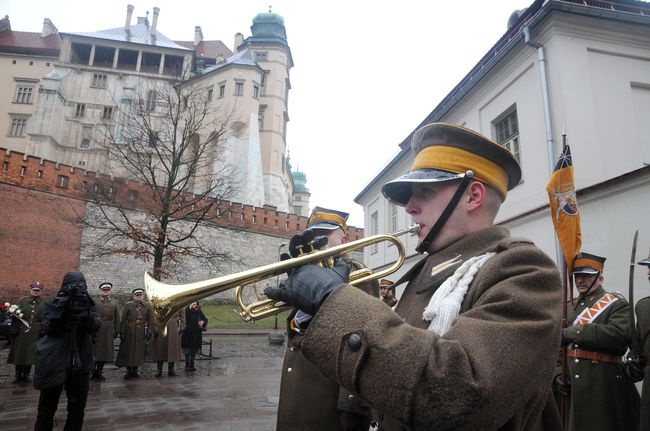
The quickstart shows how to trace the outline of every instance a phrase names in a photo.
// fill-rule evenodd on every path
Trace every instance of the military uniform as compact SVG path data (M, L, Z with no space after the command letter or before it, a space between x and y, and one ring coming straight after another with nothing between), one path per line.
M116 301L109 296L101 296L95 300L96 309L99 315L102 325L95 338L95 368L91 377L96 380L105 380L103 376L103 367L105 363L114 361L114 339L117 338L119 330L119 307ZM99 288L102 290L110 291L112 284L108 283L102 283Z
M296 332L291 328L297 309L288 316L287 325L289 340L283 363L277 421L277 431L297 430L306 430L313 431L360 430L367 431L370 423L370 409L350 392L322 374L314 365L305 359L300 350ZM308 221L307 230L323 233L340 229L340 233L345 234L347 227L346 223L349 214L334 210L315 207ZM378 284L376 281L358 286L360 290L378 299ZM345 257L351 272L365 267L361 262ZM339 244L329 244L334 247Z
M557 409L549 402L554 363L559 351L561 319L561 281L555 264L529 240L512 238L506 228L492 226L491 220L498 207L497 201L520 182L521 170L513 154L474 131L448 124L434 122L415 131L411 144L415 159L410 172L385 184L381 191L387 199L404 208L423 229L416 251L430 254L413 266L395 285L408 282L394 311L381 301L373 301L364 293L340 285L340 272L311 267L300 268L280 288L266 288L267 296L317 311L301 342L302 354L327 377L342 385L377 411L381 430L425 429L520 430L540 430L545 409L550 406L558 425Z
M628 376L623 365L622 358L628 348L632 334L629 316L629 304L620 294L606 292L601 285L580 296L574 306L568 306L567 321L570 325L564 332L563 341L567 346L567 373L570 384L567 431L595 430L637 430L639 423L639 395L634 384ZM582 253L576 257L574 274L582 271L581 261L588 258ZM584 272L599 276L602 269L602 265L593 272ZM559 361L556 368L556 374L562 373ZM598 256L588 255L590 260Z
M16 303L23 314L23 319L29 323L30 327L28 328L16 318L12 319L12 326L15 337L12 342L11 350L8 359L8 363L13 363L16 368L16 382L30 382L29 377L31 366L35 364L35 344L41 335L41 326L44 318L45 306L44 298L32 296L26 296L19 299Z
M158 371L156 375L159 378L162 374L162 368L164 360L168 362L168 375L172 376L176 375L173 365L181 360L181 346L180 333L185 327L185 314L183 309L173 315L166 326L167 332L165 337L156 331L154 333L152 348L150 355L150 360L157 362L157 367Z
M120 327L120 334L121 340L116 361L117 367L127 367L127 374L124 378L137 377L137 368L143 364L145 356L145 338L149 337L153 327L153 319L150 305L143 301L130 301L125 306L122 312Z
M302 337L293 337L296 333L290 329L290 324L295 312L289 315L287 322L287 329L289 336L289 345L285 353L282 370L279 407L278 405L277 431L295 430L314 431L320 430L329 431L352 429L357 429L353 424L358 416L371 418L368 406L356 397L352 393L321 373L318 368L304 357L300 349L299 342ZM378 282L359 284L358 289L378 299ZM359 261L350 260L351 271L365 267ZM364 431L368 429L367 424Z
M380 301L371 304L353 289L339 288L330 295L315 317L302 342L303 354L329 377L337 381L377 409L380 415L382 430L423 429L491 429L534 430L549 395L554 359L558 355L561 295L559 275L552 261L529 241L511 238L505 228L494 227L466 237L418 263L398 282L409 281L394 312ZM458 268L457 264L431 276L436 266L460 256L464 260L490 251L498 251L476 275L462 303L460 313L450 330L441 337L427 330L421 313L435 290Z

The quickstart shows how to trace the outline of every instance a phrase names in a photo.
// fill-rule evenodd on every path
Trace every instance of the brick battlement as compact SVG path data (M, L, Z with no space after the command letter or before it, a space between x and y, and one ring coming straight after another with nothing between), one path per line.
M8 150L0 148L2 152L0 172L0 182L34 190L90 202L89 191L97 184L101 184L105 189L110 188L112 200L124 207L140 210L153 203L148 197L152 190L138 182L101 174ZM303 231L306 227L308 218L294 214L277 211L276 207L268 205L260 207L222 200L215 207L215 211L207 222L233 229L238 229L289 238L297 232ZM363 238L363 229L348 225L348 237L350 241Z

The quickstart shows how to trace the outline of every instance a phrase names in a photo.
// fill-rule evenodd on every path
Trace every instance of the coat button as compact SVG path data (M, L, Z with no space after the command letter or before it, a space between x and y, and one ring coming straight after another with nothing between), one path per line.
M353 400L354 398L354 397L351 393L348 397L349 400Z
M575 376L576 379L579 379L580 377L579 373L578 375L577 373Z
M355 352L359 350L361 346L362 342L361 337L359 334L354 333L349 337L348 341L348 345L351 351Z
M293 371L291 367L287 368L287 373L291 373Z

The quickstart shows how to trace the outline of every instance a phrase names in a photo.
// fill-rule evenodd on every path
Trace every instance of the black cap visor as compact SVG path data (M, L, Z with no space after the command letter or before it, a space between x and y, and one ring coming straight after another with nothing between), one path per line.
M419 183L431 183L447 181L462 178L466 173L457 174L445 171L433 169L420 169L406 174L385 184L382 188L383 195L390 201L401 206L405 206L408 202L412 194L412 185Z

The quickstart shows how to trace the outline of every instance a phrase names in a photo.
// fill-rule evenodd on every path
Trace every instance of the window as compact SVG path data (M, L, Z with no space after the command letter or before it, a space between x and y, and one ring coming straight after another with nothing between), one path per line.
M91 45L78 43L71 43L70 63L75 64L88 65L90 57L91 49Z
M26 168L25 166L21 166L20 173L18 174L22 177L24 177L26 173Z
M224 97L225 95L225 88L226 88L225 84L221 84L219 87L219 97Z
M262 79L261 84L261 95L264 96L266 95L266 85L270 71L265 69L261 78Z
M113 116L113 107L111 106L104 106L103 110L102 119L107 120L111 120Z
M516 158L518 162L521 162L520 156L519 133L517 111L515 109L503 118L495 122L496 137L497 143L510 151Z
M151 112L155 110L156 105L157 101L157 92L154 90L149 90L147 93L146 106L146 108L145 106L147 112Z
M262 52L255 52L254 55L256 61L268 61L268 52L264 51Z
M79 148L86 149L88 149L90 146L92 135L92 127L87 126L83 126L82 128L80 141Z
M264 117L267 106L268 105L260 105L258 113L258 126L259 130L264 130Z
M76 106L75 117L78 118L83 118L85 114L85 110L86 106L85 104L77 103Z
M96 45L93 60L93 66L98 67L112 68L115 56L116 49L112 47L102 46ZM105 87L100 88L106 88Z
M257 99L259 96L259 87L257 86L253 86L253 97Z
M209 89L207 93L207 101L210 102L212 101L213 95L213 89Z
M244 93L244 83L240 82L236 82L235 85L235 92L234 94L238 96L242 96Z
M157 133L153 132L150 132L149 135L148 140L149 146L154 147L157 143L159 140Z
M33 86L26 86L18 85L16 92L15 102L21 104L32 104Z
M398 208L396 204L392 202L389 202L389 209L391 217L391 221L390 232L397 232L398 230Z
M3 165L2 170L4 172L8 172L9 164L9 162L5 161L3 161Z
M42 170L38 170L37 175L37 179L42 179L43 177L43 172Z
M379 212L375 211L371 214L370 219L370 236L378 234L378 213ZM376 243L372 245L371 246L370 253L375 255L378 251L378 244Z
M155 53L143 52L142 55L140 68L140 72L158 74L160 70L160 66L162 57L161 54Z
M302 207L296 206L294 206L293 209L294 214L298 215L302 215Z
M125 49L121 48L119 51L117 65L117 69L124 70L129 70L134 71L136 70L138 55L138 51Z
M9 135L15 137L23 137L26 130L27 122L27 118L13 118L12 121Z
M63 175L59 175L58 178L57 186L61 188L67 188L68 186L69 179L68 177Z
M106 88L107 86L107 75L105 74L99 74L95 73L94 75L93 73L92 87L101 88Z

